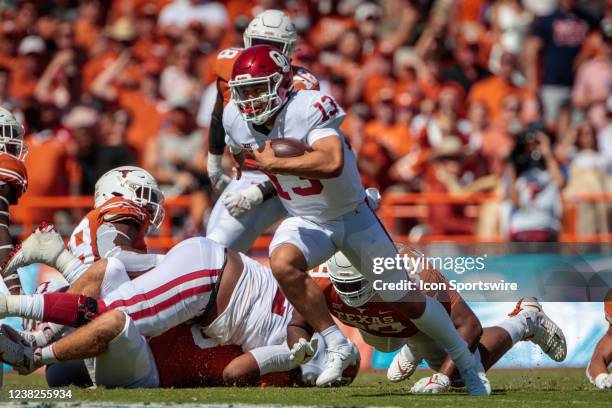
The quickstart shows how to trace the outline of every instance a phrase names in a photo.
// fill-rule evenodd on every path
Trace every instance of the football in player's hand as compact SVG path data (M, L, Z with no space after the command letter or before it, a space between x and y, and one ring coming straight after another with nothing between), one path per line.
M270 144L274 152L276 157L296 157L301 156L308 152L312 151L312 148L308 145L298 140L292 139L273 139Z

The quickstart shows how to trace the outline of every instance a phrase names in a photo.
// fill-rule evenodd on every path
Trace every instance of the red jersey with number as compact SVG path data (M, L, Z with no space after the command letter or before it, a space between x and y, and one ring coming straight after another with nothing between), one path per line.
M216 385L223 385L223 369L235 358L242 354L241 347L233 345L221 346L206 336L199 325L193 325L181 324L157 337L153 337L149 342L160 376L160 383L162 387L192 387Z
M215 65L215 72L219 87L223 95L224 107L231 100L231 94L228 83L231 78L234 63L238 58L244 49L242 48L227 48L218 53ZM314 75L304 68L295 66L292 66L294 75L293 80L293 90L319 90L320 88L318 80Z
M335 290L331 281L328 277L321 277L320 273L314 279L324 293L331 314L342 322L349 326L357 328L372 335L380 337L406 338L417 334L418 330L411 320L405 318L384 302L370 302L360 307L350 307L343 302L340 296ZM459 294L455 291L446 290L425 292L426 295L433 297L441 302L449 314L453 306L461 299ZM446 278L436 270L426 270L421 273L421 279L427 282L447 282Z

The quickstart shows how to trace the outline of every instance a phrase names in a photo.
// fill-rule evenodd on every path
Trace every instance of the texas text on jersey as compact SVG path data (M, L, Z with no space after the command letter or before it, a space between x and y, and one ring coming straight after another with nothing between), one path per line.
M100 254L97 242L100 229L104 224L110 224L122 222L132 222L138 226L138 233L136 238L132 243L132 248L145 253L147 249L146 244L144 239L151 222L151 217L149 213L141 207L129 200L120 197L116 197L107 201L101 206L90 211L81 221L77 226L70 237L69 246L70 251L82 261L86 264L90 264L100 259L105 257L106 254Z
M315 281L323 292L332 315L349 326L358 328L362 331L375 336L382 337L405 338L413 336L419 332L411 321L402 317L394 309L384 302L380 301L370 301L360 307L352 307L345 304L335 289L329 277L316 277ZM460 295L455 291L444 291L426 293L424 294L436 298L450 314L451 308L460 300ZM434 270L427 270L420 273L421 279L427 282L443 282L447 279L439 272Z

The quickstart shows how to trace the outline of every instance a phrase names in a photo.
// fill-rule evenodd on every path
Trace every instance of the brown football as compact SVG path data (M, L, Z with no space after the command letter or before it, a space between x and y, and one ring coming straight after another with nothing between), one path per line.
M292 139L272 139L271 142L271 146L274 152L276 157L296 157L301 156L307 152L312 151L312 148L308 145L298 140Z

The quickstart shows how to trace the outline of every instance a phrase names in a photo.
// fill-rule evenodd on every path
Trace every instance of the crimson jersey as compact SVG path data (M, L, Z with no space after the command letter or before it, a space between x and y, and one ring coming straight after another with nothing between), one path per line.
M215 72L221 93L223 94L224 106L230 101L231 95L228 83L231 78L234 63L243 51L243 48L227 48L218 53L215 65ZM319 90L320 88L318 80L314 75L304 68L300 67L292 66L294 76L293 79L293 90Z
M331 281L328 277L315 277L314 279L324 293L329 309L333 316L345 324L359 329L369 334L380 337L405 338L410 337L418 333L416 326L409 320L403 317L387 304L381 301L370 302L358 308L345 305L340 296L335 290ZM435 292L425 292L429 296L434 297L441 302L449 314L453 306L461 299L459 294L455 291L439 291ZM426 270L421 273L421 279L428 282L446 282L446 278L436 270ZM321 276L320 272L315 276Z
M21 161L10 155L2 153L0 153L0 180L15 187L16 195L17 200L27 189L28 180L27 177L27 172L25 166Z
M133 202L120 197L116 197L107 201L101 206L92 210L82 219L73 232L69 241L69 248L71 252L86 264L90 264L100 259L105 254L100 255L98 251L97 242L97 237L98 229L105 223L115 223L129 221L135 222L139 226L137 237L132 243L131 247L145 253L147 249L145 241L145 237L151 221L151 218L148 212Z
M159 336L153 338L148 342L154 356L160 377L160 386L165 387L192 387L223 384L223 369L235 358L242 354L241 347L233 345L222 346L205 336L199 325L182 324L175 327Z

